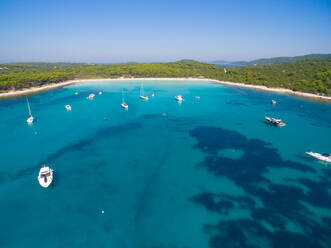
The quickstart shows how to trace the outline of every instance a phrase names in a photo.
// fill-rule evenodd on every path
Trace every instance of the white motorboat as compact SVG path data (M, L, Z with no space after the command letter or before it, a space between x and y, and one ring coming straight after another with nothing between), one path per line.
M65 105L65 107L67 111L71 111L72 109L73 108L69 105Z
M99 91L99 95L102 95L102 91Z
M265 118L269 124L270 124L274 125L279 126L281 127L287 125L280 119L278 119L269 117L265 117Z
M271 100L271 104L274 105L276 104L276 101L275 100Z
M89 94L88 98L89 100L93 100L95 96L96 95L92 93L90 94Z
M177 95L176 97L175 95L175 100L179 101L177 102L182 102L184 99L183 100L182 95Z
M28 99L26 96L27 105L29 114L29 116L26 121L27 121L28 124L33 124L34 118L32 115Z
M40 185L45 188L49 187L52 182L53 178L53 170L47 166L44 165L40 170L38 176L38 180Z
M154 91L151 96L154 97L155 96Z
M143 88L143 84L141 84L140 93L140 98L147 101L148 100L149 100L148 96L145 96L144 93Z
M330 162L331 164L331 154L323 154L312 152L306 152L306 154L310 156L319 160L325 161L326 162Z
M76 95L78 95L78 92L73 93Z
M125 109L127 110L128 109L128 105L125 103L124 98L124 94L122 89L122 101L121 106Z
M195 99L200 99L200 96L195 96Z

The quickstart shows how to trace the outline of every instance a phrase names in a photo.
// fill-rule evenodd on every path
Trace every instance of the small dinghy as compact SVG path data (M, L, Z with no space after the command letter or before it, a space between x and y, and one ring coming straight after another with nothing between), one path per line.
M331 154L323 154L312 152L306 152L306 154L316 159L327 162L331 163Z
M99 91L99 95L102 95L102 91Z
M269 117L265 117L265 118L269 124L281 127L285 126L286 124L284 122L283 123L281 119L278 119Z
M72 109L73 108L69 105L65 105L65 107L67 111L71 111Z
M155 96L154 91L151 96L154 97Z
M78 95L78 92L73 93L76 95Z
M40 170L39 172L38 179L40 185L45 188L49 187L51 185L53 178L53 170L47 166L44 165Z
M271 104L274 105L276 104L276 101L275 100L271 100Z
M195 96L195 99L200 99L200 96Z

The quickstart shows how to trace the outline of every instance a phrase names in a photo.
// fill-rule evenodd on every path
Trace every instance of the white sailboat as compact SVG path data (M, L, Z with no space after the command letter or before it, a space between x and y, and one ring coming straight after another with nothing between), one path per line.
M27 104L29 115L29 116L26 121L27 121L28 124L32 124L34 120L34 117L32 116L30 107L29 102L27 96L26 98Z
M90 94L89 94L88 98L89 100L93 100L95 96L96 95L92 93Z
M53 170L47 166L44 165L40 170L38 176L38 180L40 185L45 188L49 187L52 182L53 178Z
M124 94L122 89L122 101L121 106L125 109L127 110L128 109L128 105L125 103L124 98Z
M147 101L148 100L149 100L148 96L145 96L143 90L143 84L141 84L140 93L140 98Z
M182 95L177 95L176 97L175 95L175 100L177 100L180 104L184 99L182 97Z

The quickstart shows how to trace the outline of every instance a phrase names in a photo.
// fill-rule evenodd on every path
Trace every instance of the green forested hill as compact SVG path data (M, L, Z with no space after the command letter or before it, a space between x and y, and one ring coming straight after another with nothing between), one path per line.
M245 65L264 65L279 64L283 63L299 61L299 60L314 59L331 59L331 54L310 54L302 56L287 57L283 57L265 58L259 59L247 62Z
M213 64L220 65L233 65L239 66L260 65L267 65L280 64L284 63L293 62L301 60L314 59L324 59L326 60L331 59L331 54L308 54L308 55L289 57L281 57L263 58L250 61L240 61L230 62L222 60L214 61Z
M35 86L39 86L50 83L56 83L70 79L105 78L117 78L122 76L129 77L202 77L227 81L240 82L249 84L264 85L268 87L277 87L288 88L294 90L327 95L331 95L331 60L319 59L313 60L302 60L291 63L285 63L277 65L261 66L226 67L227 73L224 72L224 67L210 64L193 61L184 61L165 63L134 63L105 65L83 64L57 63L18 63L0 64L0 91L15 90Z
M296 62L279 64L275 65L247 66L232 68L230 68L230 73L225 76L225 80L245 83L249 84L264 85L268 87L272 87L287 88L296 91L309 92L319 94L331 95L331 59L329 60L301 60Z

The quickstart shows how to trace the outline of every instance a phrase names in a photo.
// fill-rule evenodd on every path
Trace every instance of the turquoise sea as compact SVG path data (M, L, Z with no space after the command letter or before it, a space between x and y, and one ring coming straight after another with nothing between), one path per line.
M331 247L331 165L308 158L304 152L311 151L322 153L331 153L331 104L297 97L219 85L212 82L144 81L144 90L151 100L145 101L139 99L140 81L98 82L77 83L63 88L28 96L35 122L31 127L25 122L28 115L25 97L0 99L0 247L81 247L184 248L234 248L271 247L276 248ZM54 169L54 181L50 188L44 189L38 184L37 177L40 168L44 163ZM287 126L280 128L269 126L264 121L264 115L282 118ZM122 88L129 107L128 112L120 107ZM174 96L182 93L184 100L180 105L174 100ZM96 93L94 100L85 99L91 93ZM66 103L72 106L71 113L65 110ZM278 102L274 106L270 104L272 98Z

